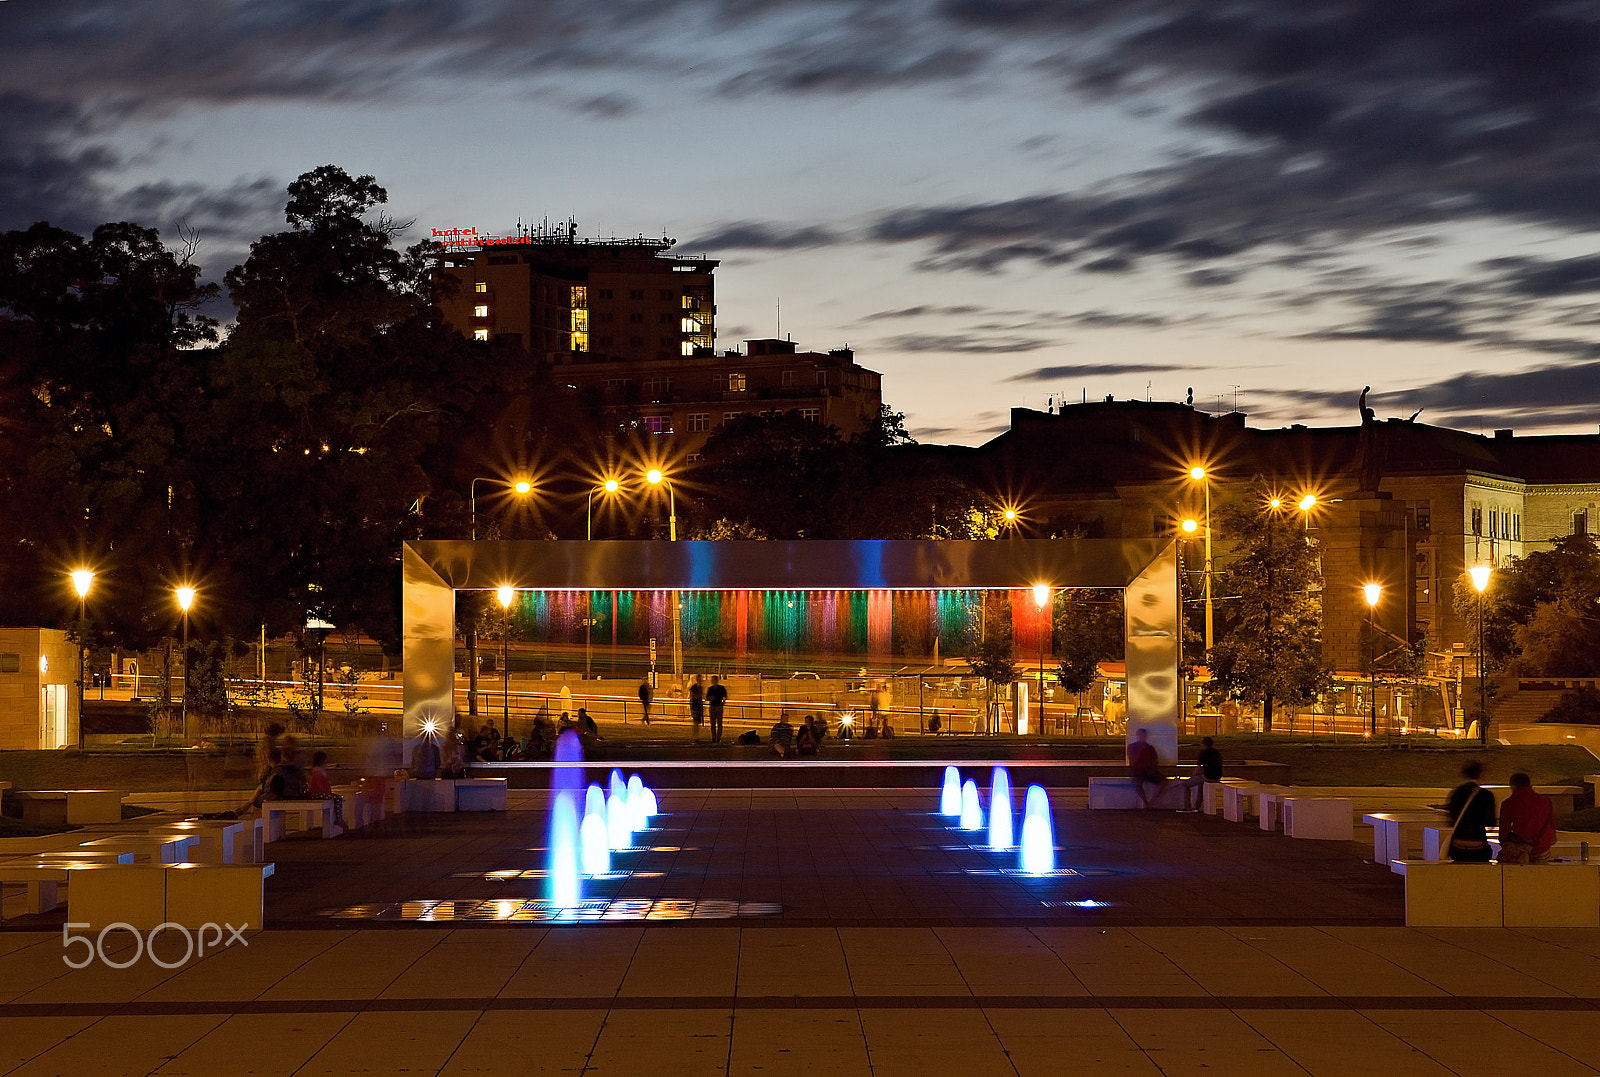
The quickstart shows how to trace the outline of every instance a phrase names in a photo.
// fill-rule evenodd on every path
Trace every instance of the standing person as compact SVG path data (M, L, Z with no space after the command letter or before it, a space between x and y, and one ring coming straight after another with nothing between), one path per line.
M1154 746L1149 743L1147 729L1141 728L1136 731L1134 742L1129 745L1127 753L1130 774L1137 794L1144 808L1149 809L1160 795L1165 776L1160 769L1159 757ZM1153 792L1148 791L1153 786Z
M1533 789L1529 775L1518 771L1509 777L1511 792L1501 807L1499 835L1501 846L1499 861L1503 863L1524 864L1546 861L1556 836L1552 804L1549 799Z
M692 723L692 738L697 744L704 718L704 691L700 675L694 675L689 692L689 706Z
M1463 766L1461 771L1464 781L1451 794L1446 806L1453 822L1448 849L1449 860L1459 862L1490 862L1491 856L1486 830L1496 822L1495 797L1478 783L1484 770L1481 763L1474 761Z
M436 735L432 733L424 733L416 742L413 747L410 771L412 777L425 780L437 779L439 772L442 758Z
M722 736L724 711L728 693L726 688L720 683L719 676L712 674L710 687L707 691L706 699L709 709L711 743L719 743Z
M651 721L651 702L654 694L647 678L641 682L638 691L638 697L641 703L644 724L649 725Z

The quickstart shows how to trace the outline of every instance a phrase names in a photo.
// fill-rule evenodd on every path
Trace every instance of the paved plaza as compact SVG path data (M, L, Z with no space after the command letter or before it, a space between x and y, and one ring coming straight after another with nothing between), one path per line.
M1402 927L1403 885L1357 844L1296 841L1204 815L1057 810L1058 873L1040 880L1015 875L1013 856L990 853L931 813L933 791L903 790L664 791L657 827L639 835L639 851L618 855L615 877L588 885L580 923L552 923L543 899L544 796L514 792L509 813L409 817L329 842L299 836L270 847L279 872L268 884L267 931L171 970L144 958L123 969L64 966L60 916L11 920L0 936L0 1072L22 1074L929 1074L1592 1074L1600 1072L1600 931L1415 930ZM120 962L132 953L132 939L108 937L107 956Z

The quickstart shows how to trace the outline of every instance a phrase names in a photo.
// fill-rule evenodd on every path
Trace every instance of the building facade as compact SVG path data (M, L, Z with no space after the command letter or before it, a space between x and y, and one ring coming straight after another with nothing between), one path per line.
M64 630L24 627L0 627L0 749L56 749L79 744L79 701L74 686L78 676L78 651Z

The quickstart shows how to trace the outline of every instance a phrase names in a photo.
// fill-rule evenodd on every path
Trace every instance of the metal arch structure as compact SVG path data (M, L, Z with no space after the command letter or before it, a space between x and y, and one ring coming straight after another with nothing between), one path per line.
M446 724L454 708L455 591L511 587L527 590L643 591L1025 589L1041 584L1060 589L1099 587L1124 589L1129 718L1156 734L1159 748L1166 748L1163 732L1176 729L1179 712L1179 632L1177 543L1170 540L1014 540L995 541L917 540L855 541L418 541L405 543L402 554L404 727L407 737L419 736L426 722Z

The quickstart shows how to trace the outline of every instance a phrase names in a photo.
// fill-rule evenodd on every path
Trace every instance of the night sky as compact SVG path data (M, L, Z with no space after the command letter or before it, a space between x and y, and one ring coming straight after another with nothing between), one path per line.
M720 345L779 331L810 348L854 347L919 440L975 443L1006 427L1011 406L1044 407L1048 396L1181 400L1249 412L1254 425L1355 423L1358 391L1371 383L1376 411L1474 430L1596 431L1600 394L1600 4L1461 0L1060 0L837 0L237 0L0 0L0 229L43 220L85 232L103 220L136 219L175 241L178 220L200 228L206 273L218 280L260 233L281 229L285 183L326 162L377 177L411 240L436 227L506 233L531 220L577 218L580 234L676 236L679 252L717 256Z

